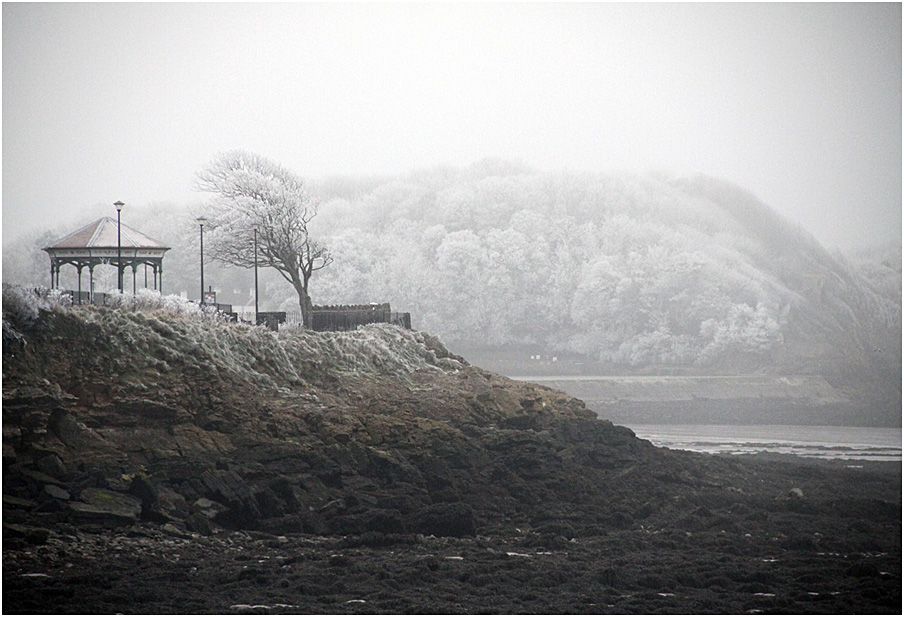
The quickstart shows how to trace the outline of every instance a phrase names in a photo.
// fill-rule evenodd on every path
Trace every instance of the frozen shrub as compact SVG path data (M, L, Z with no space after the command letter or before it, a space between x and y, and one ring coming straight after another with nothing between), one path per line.
M19 286L3 284L2 293L2 311L3 321L23 330L29 329L37 320L42 311L50 311L61 306L71 305L71 297L61 294L59 290L51 290L44 288L24 288Z
M115 293L110 294L107 299L107 306L124 310L148 313L162 313L167 315L193 317L200 316L216 320L225 320L227 316L216 311L215 307L207 306L203 307L184 298L174 295L163 296L159 292L147 289L141 289L135 295Z
M66 311L69 318L91 326L107 350L121 365L169 371L171 366L194 367L198 370L229 374L266 386L291 387L303 383L313 366L317 372L353 372L369 374L402 376L417 371L456 371L462 364L446 352L439 343L426 335L386 324L372 324L351 332L314 332L301 329L284 329L280 334L262 327L225 322L225 315L174 296L163 296L153 291L143 291L135 295L112 295L105 306L80 306L63 308L66 298L46 292L40 293L16 287L4 287L3 306L3 335L6 342L23 342L25 332L37 322L42 311Z
M369 324L354 331L321 333L301 330L288 330L281 334L281 339L288 343L292 352L309 356L319 356L328 358L333 368L345 371L385 374L405 374L420 370L434 370L453 371L461 368L461 363L451 358L437 358L436 353L429 347L424 334L407 330L387 324Z

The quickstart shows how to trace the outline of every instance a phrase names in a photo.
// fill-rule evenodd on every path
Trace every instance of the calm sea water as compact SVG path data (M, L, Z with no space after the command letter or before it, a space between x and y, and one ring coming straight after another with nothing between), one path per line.
M711 453L732 454L751 454L761 452L781 453L815 458L884 461L902 461L902 431L898 428L833 427L827 426L782 426L774 425L752 426L716 425L629 425L638 437L649 440L657 446Z

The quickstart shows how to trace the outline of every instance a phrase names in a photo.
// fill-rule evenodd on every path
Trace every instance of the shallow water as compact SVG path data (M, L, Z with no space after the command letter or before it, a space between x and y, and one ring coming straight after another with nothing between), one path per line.
M768 452L827 459L884 461L902 461L902 432L900 428L765 425L757 426L721 425L658 425L630 424L630 428L641 438L649 440L655 445L669 448L721 454L749 454Z

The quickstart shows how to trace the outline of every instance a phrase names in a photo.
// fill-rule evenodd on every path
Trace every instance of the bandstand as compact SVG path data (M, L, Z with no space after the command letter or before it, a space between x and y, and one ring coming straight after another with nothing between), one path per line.
M59 288L59 273L62 265L72 264L78 270L78 282L79 302L82 296L82 270L87 267L89 274L89 302L93 297L94 268L99 265L109 264L122 269L131 268L133 293L137 291L137 274L138 266L143 264L153 270L153 288L162 292L163 258L169 247L126 225L117 223L116 219L104 217L72 233L44 249L51 258L51 288ZM146 285L148 286L146 270Z

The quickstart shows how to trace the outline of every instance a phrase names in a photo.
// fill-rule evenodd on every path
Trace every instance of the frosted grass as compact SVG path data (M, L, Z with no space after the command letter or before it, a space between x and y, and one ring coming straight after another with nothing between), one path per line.
M25 335L38 321L43 313L65 315L98 329L98 339L120 363L149 366L160 372L168 372L178 366L194 365L206 371L227 372L263 385L274 386L292 386L304 383L313 373L338 372L402 376L418 371L454 372L462 367L424 333L411 331L387 324L371 324L349 332L314 332L296 328L284 328L279 334L261 326L228 322L227 317L209 307L201 307L178 296L161 296L158 292L143 290L137 295L114 296L107 306L71 306L66 296L46 291L3 286L3 339L25 340Z

